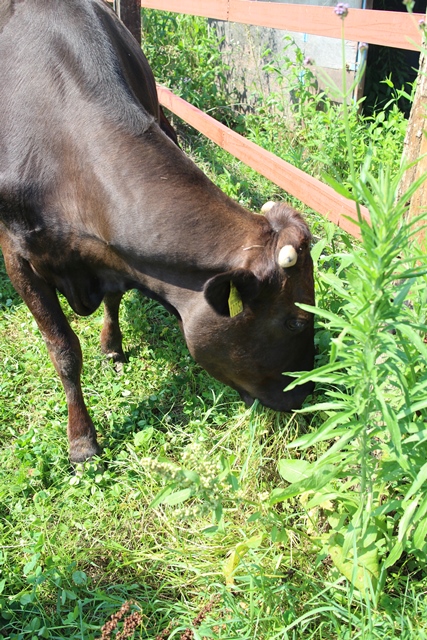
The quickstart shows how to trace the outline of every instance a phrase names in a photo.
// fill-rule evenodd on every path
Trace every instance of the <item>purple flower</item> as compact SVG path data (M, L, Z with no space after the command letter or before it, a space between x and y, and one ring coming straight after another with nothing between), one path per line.
M344 19L348 14L349 9L349 5L345 3L340 2L335 6L334 10L335 14Z
M306 66L308 66L313 64L313 59L310 57L308 56L304 58L303 64Z
M420 19L418 23L420 28L423 29L425 28L426 24L425 19Z

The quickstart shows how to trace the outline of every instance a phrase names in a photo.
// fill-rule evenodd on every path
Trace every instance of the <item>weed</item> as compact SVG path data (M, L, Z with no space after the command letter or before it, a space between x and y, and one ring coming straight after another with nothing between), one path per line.
M133 635L137 627L141 625L142 619L140 612L138 611L129 614L129 610L132 603L126 601L117 613L111 615L108 621L103 626L101 629L101 635L100 640L111 640L112 635L116 630L123 618L123 629L113 636L118 640L125 640Z

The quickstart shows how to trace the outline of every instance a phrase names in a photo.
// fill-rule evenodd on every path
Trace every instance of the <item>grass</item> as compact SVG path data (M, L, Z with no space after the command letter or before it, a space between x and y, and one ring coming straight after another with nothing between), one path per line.
M136 292L129 293L124 304L122 324L129 361L119 375L100 355L97 342L101 320L99 313L84 321L68 314L81 340L85 355L83 382L85 396L103 442L105 469L90 468L82 475L70 473L65 432L66 408L62 390L30 314L11 289L7 278L2 274L2 300L6 300L1 313L2 402L1 406L2 458L1 472L2 610L5 637L94 637L94 632L128 597L146 603L143 609L148 638L161 631L170 622L171 610L184 627L205 603L212 583L222 583L222 566L227 550L236 543L235 533L200 534L211 525L211 513L179 514L171 507L149 507L164 483L146 462L166 459L177 462L198 442L201 460L193 460L193 465L216 461L223 456L236 456L233 466L245 470L241 480L251 476L257 488L256 471L263 456L257 447L250 456L246 450L256 434L248 430L260 431L261 418L246 411L233 392L212 380L190 359L174 319L155 303L144 301ZM277 430L285 418L270 413L267 423ZM238 514L237 530L245 524L245 514ZM271 446L267 439L263 446L267 452Z
M88 404L103 440L105 469L89 468L83 475L70 473L64 429L66 409L62 391L28 311L11 292L4 276L2 289L13 303L2 311L0 340L3 361L1 422L2 438L1 464L2 615L4 637L94 637L104 621L127 599L135 599L142 610L146 637L155 637L174 619L184 630L213 593L225 593L222 567L228 550L241 541L249 512L241 510L230 487L227 517L220 532L201 533L212 525L211 514L196 501L188 512L165 506L149 507L165 481L152 470L165 459L177 463L186 455L189 465L208 475L222 457L235 458L232 464L245 488L245 499L257 504L266 480L257 474L260 467L275 476L272 452L274 437L290 417L246 411L233 392L216 383L191 362L174 321L155 303L142 301L137 293L129 294L124 305L123 324L129 360L120 374L102 360L97 348L100 314L83 321L72 318L73 327L78 331L85 353L83 384ZM259 566L249 581L251 592L257 580L275 583ZM221 613L224 628L236 626L236 612ZM198 456L189 461L188 456L197 442ZM259 616L259 604L250 615Z

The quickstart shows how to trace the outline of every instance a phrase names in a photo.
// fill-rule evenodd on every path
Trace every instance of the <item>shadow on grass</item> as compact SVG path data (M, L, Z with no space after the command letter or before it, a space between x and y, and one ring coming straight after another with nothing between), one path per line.
M137 291L130 291L123 299L120 314L120 323L124 337L125 363L115 374L116 365L107 359L102 366L104 373L106 367L110 370L106 375L108 388L103 394L102 387L101 368L96 372L95 377L88 381L91 371L84 375L83 385L88 389L96 385L102 402L97 405L92 404L90 411L94 418L97 430L102 434L104 448L115 449L127 441L135 434L150 427L157 432L166 433L175 428L185 431L193 421L203 420L206 413L215 407L212 419L221 422L220 415L229 420L235 412L239 397L237 393L211 377L191 357L175 317L170 314L158 303L147 298ZM100 355L97 362L102 362ZM110 405L105 411L105 404Z

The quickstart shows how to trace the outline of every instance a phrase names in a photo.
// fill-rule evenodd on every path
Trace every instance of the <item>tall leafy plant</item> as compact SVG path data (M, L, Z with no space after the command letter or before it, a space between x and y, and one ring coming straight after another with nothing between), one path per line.
M424 337L426 333L427 264L416 237L426 220L425 214L414 220L406 220L407 203L426 176L415 182L405 194L396 198L404 168L393 178L388 169L380 169L378 178L370 172L370 153L360 172L356 172L351 147L344 73L343 114L348 140L350 171L349 190L333 180L329 180L341 194L357 202L368 202L370 222L363 218L357 204L361 245L348 254L335 256L339 275L324 270L320 253L324 246L315 247L320 288L334 294L340 308L334 312L322 305L322 298L313 310L323 327L331 336L328 362L311 372L297 376L293 386L309 380L314 380L322 391L322 401L304 411L321 411L328 417L319 428L299 438L289 446L299 451L301 458L280 461L279 470L289 486L273 490L269 500L272 505L298 496L303 499L306 509L321 511L324 532L318 540L337 568L367 600L376 603L382 591L388 568L404 560L410 564L425 563L427 548L427 347ZM304 451L321 450L314 462L304 459ZM339 4L336 9L343 20L349 11L346 5Z

